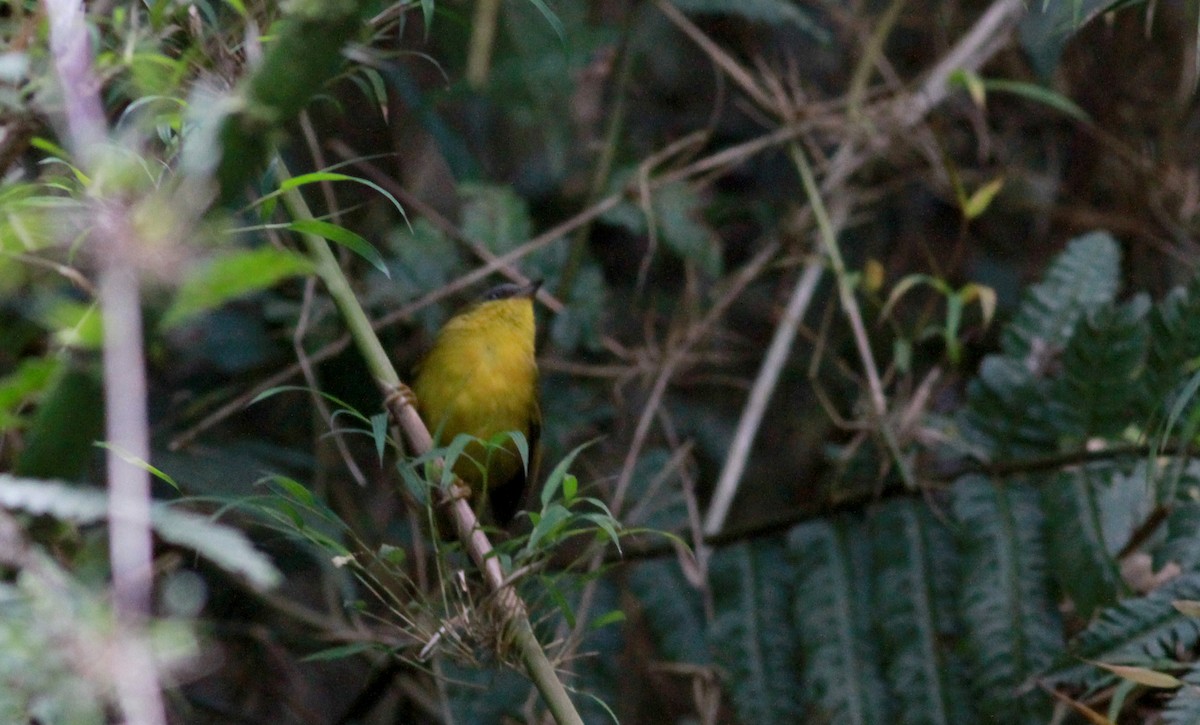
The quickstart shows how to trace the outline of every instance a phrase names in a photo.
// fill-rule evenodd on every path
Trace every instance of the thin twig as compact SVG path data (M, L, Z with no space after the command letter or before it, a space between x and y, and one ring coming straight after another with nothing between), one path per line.
M745 93L765 110L777 114L779 110L771 97L756 81L754 76L705 34L668 0L654 0L656 7L677 27L702 49L734 82Z
M723 527L768 403L773 393L784 365L788 358L799 325L810 303L823 271L823 265L818 258L807 264L797 280L784 313L778 324L747 402L743 410L710 504L704 519L704 535L714 535Z
M686 358L694 346L700 342L749 283L758 277L778 250L778 245L773 242L764 246L734 277L718 301L710 309L702 320L690 328L680 343L668 351L659 370L653 387L640 417L609 503L609 507L614 517L619 516L638 459L648 434L653 417L676 370Z
M621 470L609 501L609 510L614 518L620 516L636 465L649 434L651 424L675 372L689 356L691 348L700 342L749 284L761 274L778 250L778 244L773 242L766 245L734 276L721 296L701 320L685 333L682 341L668 352L663 361L647 400L643 407ZM576 624L568 639L568 651L580 640L586 626L598 579L592 579L585 586L575 611ZM604 563L604 552L597 552L590 561L588 569L593 572Z

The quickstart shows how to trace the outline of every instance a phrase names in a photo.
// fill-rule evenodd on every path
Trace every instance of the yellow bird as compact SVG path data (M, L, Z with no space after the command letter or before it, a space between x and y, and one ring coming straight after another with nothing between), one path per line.
M535 345L535 326L533 299L542 282L537 281L527 285L503 284L487 292L480 301L451 318L440 330L431 349L418 366L413 387L418 411L440 446L465 433L485 442L498 434L519 431L529 442L529 477L533 477L541 425ZM507 526L523 501L528 475L513 439L507 437L502 447L489 450L476 440L466 446L453 467L454 473L472 488L474 507L480 512L485 491L495 523Z

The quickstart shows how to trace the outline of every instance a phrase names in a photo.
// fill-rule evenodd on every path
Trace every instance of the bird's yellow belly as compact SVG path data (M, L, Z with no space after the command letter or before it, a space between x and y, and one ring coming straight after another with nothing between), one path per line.
M419 411L440 445L448 445L461 433L486 441L499 434L517 431L529 437L531 416L529 402L513 395L513 390L533 390L536 385L536 371L532 359L525 355L498 355L486 348L467 353L460 347L456 359L439 361L442 373L434 380L420 375L414 387ZM489 449L477 441L468 444L454 466L454 472L475 490L500 486L516 475L523 465L517 448L510 438L506 438L502 446Z

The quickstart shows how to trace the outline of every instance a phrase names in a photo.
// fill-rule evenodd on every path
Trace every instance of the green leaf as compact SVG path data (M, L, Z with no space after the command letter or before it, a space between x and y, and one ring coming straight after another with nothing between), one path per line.
M819 521L795 527L788 535L788 549L796 575L793 621L798 633L804 661L802 683L804 699L817 714L811 719L855 725L893 723L873 623L875 619L870 578L871 547L865 528L860 521L843 518L836 521Z
M591 629L599 629L609 625L626 621L627 617L623 611L616 609L608 612L593 619L589 625Z
M573 475L567 474L563 479L563 487L562 485L564 503L569 506L577 494L578 488L578 479Z
M0 378L0 431L22 425L23 417L19 413L26 405L46 391L60 370L62 363L56 355L46 357L32 357L22 360L14 371Z
M303 256L269 247L236 251L217 258L189 274L181 286L172 305L163 317L161 324L163 328L169 328L197 314L217 307L237 297L269 288L284 278L307 274L312 271L312 264Z
M378 644L359 642L327 648L303 657L298 661L305 662L322 662L348 658L364 652L376 651L382 648Z
M540 499L543 508L547 506L553 498L555 492L561 488L568 469L580 453L596 441L592 440L578 446L565 456L553 469L543 486Z
M998 177L977 189L964 203L962 209L963 216L968 220L976 219L986 211L995 197L1003 187L1005 181L1004 177Z
M660 235L670 249L683 259L695 263L699 269L711 277L720 277L723 264L719 238L703 219L704 205L698 196L684 182L676 182L665 186L655 192L653 199L655 222Z
M390 418L386 412L380 412L370 417L371 434L376 450L379 462L382 466L385 448L388 440L388 431L390 423Z
M502 434L502 440L496 442L499 445L504 445L507 440L511 440L517 449L522 463L523 469L528 476L530 461L530 452L528 440L524 434L519 431L511 431Z
M377 552L378 557L383 561L393 566L401 567L405 564L408 558L407 552L404 548L388 544L381 544Z
M962 574L960 599L966 633L966 649L977 706L982 717L1013 723L1046 723L1050 716L1050 700L1041 692L1022 689L1030 678L1041 673L1063 651L1062 628L1050 583L1042 535L1044 523L1036 489L1020 482L999 483L975 474L958 478L953 487L953 514L959 532Z
M540 577L543 584L543 591L549 596L563 616L566 623L569 628L574 629L576 625L576 618L573 609L570 604L552 580L547 577Z
M603 531L616 548L619 554L621 553L620 538L617 529L621 524L607 512L603 514L584 514L579 517L585 520L590 521Z
M104 411L103 390L98 362L87 356L71 356L59 369L44 392L25 436L24 447L16 461L14 472L23 476L72 480L81 476L96 457L92 443L104 436Z
M380 253L364 238L349 230L331 223L313 219L292 221L288 224L287 228L298 233L316 235L346 247L363 258L384 275L390 278L390 273Z
M525 547L526 552L536 551L538 543L544 538L548 537L553 541L553 535L564 528L571 517L570 512L560 505L554 504L544 508L533 530L530 534Z
M1154 554L1154 567L1156 571L1169 562L1175 562L1185 571L1200 569L1200 461L1193 460L1183 470L1179 481L1175 500L1167 502L1169 511L1165 525L1166 537Z
M540 12L559 38L565 41L566 37L564 26L558 17L548 6L544 0L526 0L531 4Z
M303 504L306 508L310 508L316 505L316 499L313 493L305 486L291 478L286 476L276 474L268 477L268 479L280 488L293 499Z
M98 441L94 444L100 448L106 449L122 460L147 472L168 484L177 491L182 491L177 482L169 475L152 465L148 462L119 447L106 442Z
M1028 4L1028 9L1021 21L1020 32L1021 44L1039 76L1047 80L1051 78L1066 45L1080 27L1101 13L1109 12L1114 6L1113 0L1078 0L1058 1L1040 0Z
M1071 100L1053 90L1031 83L1006 79L984 79L983 84L986 90L1013 94L1040 103L1063 113L1083 123L1091 124L1092 120L1086 112Z
M986 94L982 78L972 70L961 68L952 72L948 77L948 84L952 86L959 85L966 89L973 103L982 110L986 104Z
M274 198L289 190L301 187L310 184L328 181L344 181L357 183L368 187L378 192L388 200L402 217L407 218L402 206L395 196L379 185L364 178L333 172L322 171L293 176L283 182L277 190L259 198L255 203L261 203Z
M94 303L82 303L64 299L59 299L38 310L37 317L39 324L54 332L56 340L61 345L78 349L100 349L103 343L103 330L102 319L98 305Z

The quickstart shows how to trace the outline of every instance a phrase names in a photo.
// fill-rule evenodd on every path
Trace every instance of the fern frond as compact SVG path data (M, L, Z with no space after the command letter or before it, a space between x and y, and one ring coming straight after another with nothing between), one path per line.
M958 634L957 611L953 609L956 555L949 531L923 506L912 500L897 500L882 506L871 515L870 524L875 569L874 610L880 629L888 682L898 713L897 722L906 725L953 725L977 721L970 708L960 657L951 648L952 637Z
M1156 305L1149 317L1150 342L1147 360L1147 382L1150 400L1161 401L1178 386L1188 375L1190 363L1200 357L1200 277L1187 288L1176 288Z
M193 551L229 572L242 576L254 586L265 589L275 587L282 577L270 559L255 548L241 531L212 521L205 517L175 509L159 503L152 506L151 525L155 533L164 540ZM108 496L102 490L74 487L62 483L15 477L0 473L0 507L82 524L101 522L107 518Z
M1117 435L1133 420L1145 417L1153 411L1154 406L1148 403L1141 379L1148 345L1146 315L1150 305L1147 296L1140 295L1127 304L1119 306L1108 305L1091 310L1080 321L1062 356L1063 374L1055 388L1059 414L1056 418L1057 428L1074 443L1081 444L1089 438Z
M1053 474L1050 480L1040 485L1042 505L1045 516L1049 552L1055 576L1063 590L1072 600L1081 616L1088 619L1096 609L1115 603L1124 590L1117 563L1111 553L1113 548L1104 538L1103 488L1110 485L1115 469L1105 466L1083 466Z
M729 692L740 721L746 723L803 722L802 709L796 684L799 678L796 657L797 650L788 601L793 579L793 570L783 556L782 548L776 541L758 540L717 550L709 564L715 611L710 637L715 659L729 677Z
M958 416L963 437L990 460L1034 455L1058 449L1054 421L1056 412L1050 403L1052 382L1034 376L1023 362L995 355L984 358L977 377L967 385L968 401Z
M1194 725L1200 721L1200 666L1194 665L1180 678L1184 683L1167 704L1162 714L1161 725Z
M1048 681L1056 683L1078 683L1092 688L1110 681L1116 675L1081 660L1111 664L1156 665L1156 660L1173 658L1176 652L1193 647L1200 639L1200 620L1181 613L1171 604L1177 600L1200 600L1200 573L1188 573L1177 577L1145 596L1124 601L1102 612L1098 618L1076 638L1069 652L1045 675Z
M1061 625L1050 584L1042 536L1043 520L1036 489L1021 483L999 484L975 474L961 477L953 486L953 513L959 529L962 576L960 598L973 687L981 714L1008 722L1046 723L1050 712L1049 700L1039 692L1023 691L1030 678L1043 670L1063 651Z
M1200 461L1190 461L1180 473L1176 501L1171 505L1166 524L1166 538L1154 553L1155 570L1161 569L1167 562L1173 561L1185 571L1200 570Z
M661 561L647 561L637 565L628 572L627 581L641 605L642 612L657 643L659 651L667 661L697 664L708 664L712 658L705 639L707 628L702 605L697 591L686 581L675 562Z
M1003 354L1011 359L1025 361L1036 346L1063 349L1071 337L1078 321L1088 310L1113 301L1118 288L1120 268L1120 248L1108 232L1095 231L1071 240L1064 251L1057 256L1041 282L1030 287L1023 296L1017 314L1001 335Z
M795 527L788 536L788 550L796 563L797 581L794 616L804 654L804 687L806 698L818 712L821 721L860 725L891 722L886 687L881 674L879 654L876 649L870 586L870 542L862 522L844 519L835 522L819 521Z

